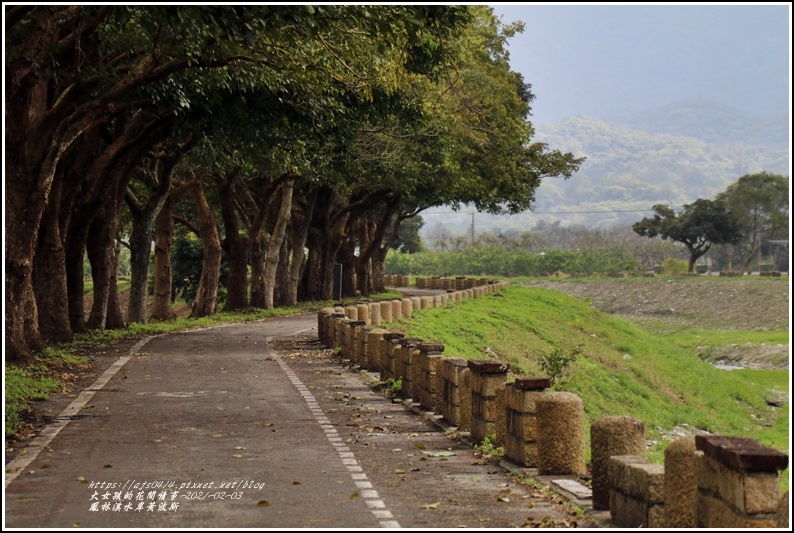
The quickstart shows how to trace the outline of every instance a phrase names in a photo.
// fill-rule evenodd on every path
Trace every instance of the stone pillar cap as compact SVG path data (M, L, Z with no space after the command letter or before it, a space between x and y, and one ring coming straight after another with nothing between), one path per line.
M550 387L550 378L546 377L524 377L522 378L516 378L513 384L514 388L521 390L542 390Z
M419 350L425 353L440 353L444 351L444 344L440 343L435 343L430 342L426 343L422 343L417 346Z
M743 437L707 435L696 435L695 439L696 449L704 452L705 455L727 466L741 471L772 472L785 469L788 465L788 455L774 449L764 446L754 439Z
M468 367L474 372L481 374L492 374L505 373L509 370L509 365L500 362L496 360L483 360L477 359L477 360L468 360Z

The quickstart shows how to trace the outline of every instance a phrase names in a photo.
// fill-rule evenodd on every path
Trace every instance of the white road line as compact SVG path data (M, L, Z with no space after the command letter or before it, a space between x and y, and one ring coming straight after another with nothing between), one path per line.
M49 424L42 430L40 434L27 445L27 455L18 456L6 465L5 476L5 488L15 479L37 458L40 453L57 435L61 430L67 426L72 419L91 399L97 391L101 390L126 363L136 353L154 337L146 337L134 345L129 351L129 355L122 356L115 362L90 386L83 391Z
M361 490L360 495L367 507L379 521L379 525L383 528L401 528L399 524L388 510L377 492L367 478L361 467L348 447L340 444L341 440L336 430L322 411L317 402L295 373L288 366L277 353L269 350L270 357L276 361L307 403L329 441L335 448L343 464L351 474L351 478L358 488L367 490Z

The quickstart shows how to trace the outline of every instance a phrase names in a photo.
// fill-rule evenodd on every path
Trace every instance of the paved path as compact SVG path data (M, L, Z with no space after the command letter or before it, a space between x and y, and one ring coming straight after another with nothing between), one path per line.
M420 416L372 391L359 373L345 369L325 351L278 352L271 345L290 339L316 340L316 314L257 323L227 326L154 338L136 345L137 352L120 358L99 383L83 392L42 435L6 467L5 526L9 528L127 528L248 527L252 528L501 527L521 525L530 520L565 520L566 514L513 482L500 467L477 463L469 446L455 442Z

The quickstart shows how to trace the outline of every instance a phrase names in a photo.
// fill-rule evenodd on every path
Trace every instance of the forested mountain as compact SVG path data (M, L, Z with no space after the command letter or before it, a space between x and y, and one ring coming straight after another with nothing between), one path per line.
M751 117L734 108L710 101L698 100L677 102L632 115L601 120L586 116L573 116L558 123L538 125L537 140L587 159L570 179L545 179L537 192L534 211L511 217L491 217L483 215L477 217L477 232L496 227L502 231L529 229L541 220L548 222L559 220L565 225L584 224L590 227L604 227L634 222L649 214L638 210L649 210L655 203L668 203L677 207L700 198L712 198L743 175L764 170L783 175L789 175L789 116ZM447 217L445 223L450 230L457 232L469 227L470 217ZM437 222L433 216L425 216L429 225Z

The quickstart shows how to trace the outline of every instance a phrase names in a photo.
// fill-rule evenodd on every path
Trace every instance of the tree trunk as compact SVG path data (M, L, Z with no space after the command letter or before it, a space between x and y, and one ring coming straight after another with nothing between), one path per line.
M146 321L147 313L148 284L151 246L152 213L139 213L137 216L133 215L132 231L129 240L131 256L130 258L131 276L128 305L127 320L131 323L135 322L142 323Z
M249 244L248 251L250 259L251 268L250 291L250 306L254 308L265 308L266 295L265 282L265 259L267 243L265 235L261 227L259 230L249 236Z
M355 296L358 291L356 281L355 263L356 259L354 252L356 243L354 239L348 238L340 247L333 262L337 262L342 264L342 297L350 297Z
M274 230L272 231L265 260L265 270L264 274L265 284L265 309L272 309L274 305L274 287L281 246L284 240L291 213L293 192L294 188L294 181L285 182L281 187L281 202Z
M69 318L72 330L76 333L82 333L87 331L87 326L85 314L84 277L84 262L86 241L88 233L88 223L79 221L73 218L68 235L65 254L67 283Z
M155 219L154 299L152 318L158 320L171 321L177 317L173 309L171 297L172 289L171 250L174 239L174 223L172 215L172 199L168 198Z
M226 183L220 188L222 219L225 231L224 248L226 252L229 266L226 301L223 308L224 312L242 311L248 309L248 259L246 238L240 235L238 221L235 213L234 198L232 188L233 177L228 177Z
M118 261L120 253L120 244L116 240L112 255L112 274L110 278L110 282L107 314L106 318L105 329L122 329L126 327L125 321L121 311L121 305L118 293L117 281Z
M384 282L385 268L385 259L389 249L388 247L380 247L373 253L371 262L372 288L375 293L382 292L386 290Z
M61 173L54 182L40 228L37 250L34 257L33 282L38 314L39 329L44 339L59 342L70 342L75 338L69 322L65 253L60 231L58 211L61 201L61 188L64 180Z
M289 291L284 305L293 306L297 305L299 297L299 287L305 270L306 262L306 246L309 228L318 196L318 190L314 189L310 196L304 209L303 216L299 224L295 224L295 218L293 215L292 234L290 240L292 249L289 276Z
M115 236L118 219L115 215L116 211L116 198L115 194L109 194L100 212L89 227L87 242L87 248L88 258L91 266L93 282L93 303L91 313L87 325L89 329L98 329L103 330L106 326L111 284L111 276L115 276L114 264L115 260Z
M202 259L202 268L197 295L192 308L192 317L198 317L213 315L216 309L220 274L221 256L222 252L215 219L206 198L200 181L197 186L191 189L191 196L195 204L200 224L200 234L203 246Z
M289 306L290 296L290 251L292 247L290 241L290 231L288 229L281 246L274 287L274 306L277 307Z

